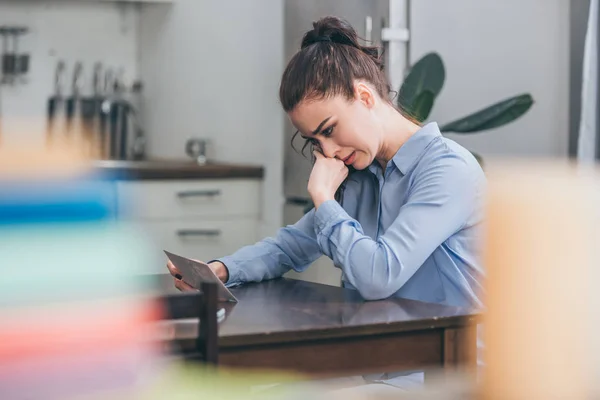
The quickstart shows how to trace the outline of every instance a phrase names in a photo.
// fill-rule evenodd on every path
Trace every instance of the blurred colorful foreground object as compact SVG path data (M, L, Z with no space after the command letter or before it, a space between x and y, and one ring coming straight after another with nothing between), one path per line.
M85 162L65 152L39 153L11 151L0 156L0 399L36 398L65 399L130 387L146 374L159 354L155 346L148 340L151 322L159 318L160 312L149 281L137 278L153 260L148 260L148 248L134 228L119 221L114 185L110 178L97 175L87 168Z
M150 259L151 251L143 233L122 218L116 199L115 183L110 176L99 175L86 160L77 156L80 152L54 150L41 152L0 149L0 399L42 399L46 400L95 399L173 399L196 398L241 399L293 399L316 398L306 386L301 391L283 388L257 392L250 387L291 381L293 377L259 373L213 371L201 365L187 365L169 356L157 340L158 319L164 314L159 301L159 280L147 279L158 260Z
M597 333L600 323L599 261L600 193L598 171L581 169L558 161L550 162L531 162L491 163L487 171L489 182L485 264L488 274L485 303L487 307L484 325L486 353L481 399L492 400L531 399L582 399L598 398L600 386L600 338Z

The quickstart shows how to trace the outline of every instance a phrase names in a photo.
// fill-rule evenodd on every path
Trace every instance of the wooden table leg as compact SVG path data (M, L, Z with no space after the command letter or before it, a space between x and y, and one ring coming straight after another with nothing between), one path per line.
M444 330L443 335L443 356L442 365L445 370L455 372L474 372L477 364L477 338L476 325L470 326L456 328L449 328Z

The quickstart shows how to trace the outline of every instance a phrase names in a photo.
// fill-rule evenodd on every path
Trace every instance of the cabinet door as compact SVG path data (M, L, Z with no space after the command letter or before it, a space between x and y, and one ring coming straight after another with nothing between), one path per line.
M215 220L211 221L204 219L158 221L138 221L138 226L148 237L154 250L153 256L159 261L157 266L149 266L148 273L158 273L166 271L166 257L162 250L165 250L186 257L203 261L207 261L231 254L243 246L256 243L257 237L258 225L255 219L246 218L234 220Z
M129 218L147 220L161 220L194 217L204 217L214 219L249 217L258 218L260 207L260 181L254 180L200 180L198 181L172 181L118 182L118 188L121 213L124 218Z

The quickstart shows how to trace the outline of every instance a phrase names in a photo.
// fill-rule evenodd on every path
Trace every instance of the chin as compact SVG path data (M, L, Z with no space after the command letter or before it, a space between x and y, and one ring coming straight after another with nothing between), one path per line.
M368 167L369 165L370 164L366 164L364 161L360 160L356 160L356 161L351 164L353 165L349 165L348 168L351 170L359 171L364 169Z
M350 166L348 167L354 170L362 170L367 168L370 164L365 162L365 160L361 157L360 159L358 156L354 163Z

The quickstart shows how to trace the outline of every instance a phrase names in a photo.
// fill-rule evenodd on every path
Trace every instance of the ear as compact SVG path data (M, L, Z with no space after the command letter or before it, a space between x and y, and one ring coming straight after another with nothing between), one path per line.
M355 99L363 103L366 107L370 109L374 107L376 100L375 93L371 87L366 82L356 80L354 85L355 95Z

